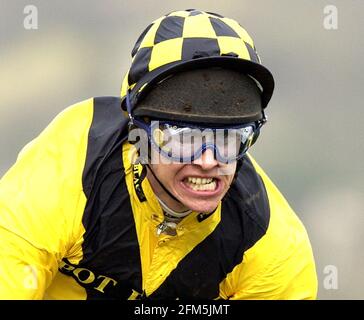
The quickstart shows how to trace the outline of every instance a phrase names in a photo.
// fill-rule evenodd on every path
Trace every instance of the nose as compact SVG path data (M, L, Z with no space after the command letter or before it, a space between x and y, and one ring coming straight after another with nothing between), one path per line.
M214 153L214 151L209 148L203 152L201 156L193 161L193 164L200 166L202 170L209 170L215 168L217 165L218 167L218 162L215 158Z

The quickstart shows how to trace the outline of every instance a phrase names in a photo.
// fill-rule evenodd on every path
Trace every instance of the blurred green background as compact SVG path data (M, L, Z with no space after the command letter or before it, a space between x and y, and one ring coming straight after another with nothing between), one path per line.
M276 91L266 113L270 119L252 153L280 189L304 223L310 236L317 264L320 299L364 299L364 255L363 251L364 235L364 159L363 106L362 97L364 78L363 66L364 48L364 2L356 0L327 1L319 0L282 0L168 1L114 0L44 1L0 0L0 177L11 166L21 148L40 133L56 114L69 105L92 96L119 95L121 80L130 63L130 52L138 36L150 22L169 11L191 8L215 12L238 20L252 36L264 64L270 68L276 78ZM26 30L23 25L25 5L34 4L38 10L38 30ZM325 5L334 4L338 10L338 30L326 30L323 25ZM324 284L325 278L324 267L334 265L338 271L338 289L327 289Z

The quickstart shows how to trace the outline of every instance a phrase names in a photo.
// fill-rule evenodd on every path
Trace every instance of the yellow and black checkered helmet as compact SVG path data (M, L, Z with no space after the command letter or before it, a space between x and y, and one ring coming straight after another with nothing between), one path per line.
M261 90L262 108L266 107L272 95L274 87L274 79L269 70L262 65L252 39L243 27L235 20L217 14L191 9L181 11L174 11L152 22L143 32L138 39L132 51L132 64L123 81L121 94L125 98L128 91L133 108L140 100L153 86L173 73L199 68L212 67L222 67L239 71L252 77L257 81ZM126 109L124 98L122 105L125 111Z

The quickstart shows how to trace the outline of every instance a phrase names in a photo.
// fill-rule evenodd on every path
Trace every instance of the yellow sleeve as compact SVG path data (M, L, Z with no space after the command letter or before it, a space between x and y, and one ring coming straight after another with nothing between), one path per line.
M232 271L221 285L225 298L230 299L243 300L248 299L259 300L263 299L288 300L316 299L317 293L317 277L314 259L310 242L305 228L282 195L272 182L255 161L251 158L255 168L260 175L264 183L268 196L270 208L270 220L266 234L252 247L245 252L242 263Z
M59 260L69 255L77 255L80 249L79 240L82 236L82 215L86 201L82 188L82 174L85 161L89 128L91 124L93 112L93 98L70 107L59 114L39 136L22 149L16 162L3 177L0 181L0 299L41 299L57 271Z

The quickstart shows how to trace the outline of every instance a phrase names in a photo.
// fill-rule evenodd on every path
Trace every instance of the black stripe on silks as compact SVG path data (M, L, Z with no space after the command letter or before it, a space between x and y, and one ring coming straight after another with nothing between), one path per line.
M124 118L120 105L120 99L114 98L94 98L94 115L89 133L86 162L83 174L83 183L87 200L82 222L85 229L84 240L82 245L83 257L77 267L89 270L89 274L83 270L83 276L90 278L80 280L86 290L88 299L125 299L129 297L133 290L140 292L142 287L141 265L139 247L129 195L126 184L122 154L122 144L127 138L127 126L128 120ZM106 280L107 285L100 291L104 284ZM90 276L91 272L95 277Z
M250 57L251 61L256 62L254 63L259 63L259 60L256 52L249 43L248 43L244 41L245 44L248 50Z
M147 47L143 48L140 48L137 53L130 68L128 76L128 82L129 84L133 84L135 83L147 73L148 73L149 68L148 67L151 57L152 49L152 47Z
M119 144L122 140L127 138L127 126L129 119L125 118L120 105L122 99L114 97L100 97L98 98L94 98L93 105L93 119L89 130L86 160L83 173L83 188L87 198L90 196L97 171L100 165L111 151L114 146Z
M137 40L132 50L131 55L133 58L134 56L138 50L140 46L140 45L144 38L146 34L153 25L153 23L148 26L147 27L141 34Z
M223 21L221 19L212 17L209 17L211 23L214 30L216 34L216 36L226 36L240 38L238 34L229 26Z
M173 299L213 299L219 297L219 284L236 266L242 262L244 252L251 247L265 234L268 227L270 215L268 199L265 188L261 179L254 169L250 161L246 158L239 173L237 178L222 203L221 220L219 224L211 234L191 251L177 266L158 289L146 298L155 299L162 299L166 298Z
M184 38L182 46L182 60L188 60L201 57L220 56L220 50L217 39L207 38Z
M244 213L244 217L245 221L244 226L244 250L246 250L253 246L265 233L268 227L270 218L270 209L268 197L263 181L259 174L256 172L252 163L247 156L245 156L235 180L224 199L224 209L228 212L237 210Z
M162 20L156 32L154 43L155 44L162 42L166 40L178 38L182 37L185 18L184 17L174 16L168 16Z

